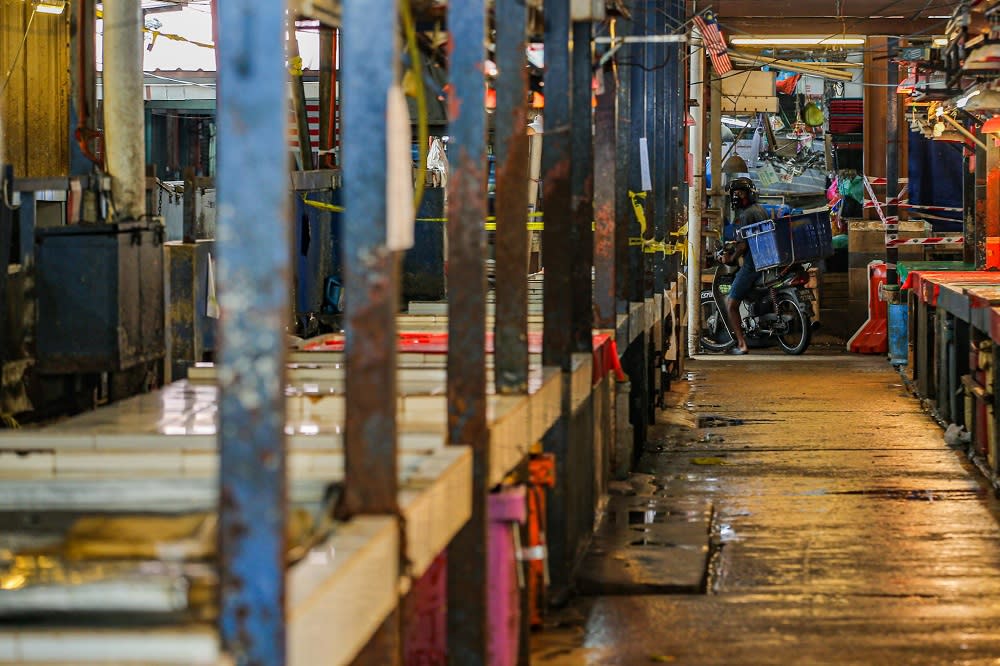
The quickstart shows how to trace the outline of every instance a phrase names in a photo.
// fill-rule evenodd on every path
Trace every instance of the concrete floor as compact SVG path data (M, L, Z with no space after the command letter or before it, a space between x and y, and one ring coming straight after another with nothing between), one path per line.
M608 558L644 575L630 587L617 578L604 588L585 565L583 592L533 641L533 663L554 666L593 664L1000 664L1000 532L997 500L959 453L945 446L942 430L924 413L883 357L812 353L794 359L777 354L704 358L689 363L689 381L676 383L675 408L663 412L650 437L639 471L627 484L616 484L609 506L626 502L665 517L620 526L621 539L597 538L589 562ZM643 547L634 535L651 530L681 535ZM669 583L699 577L701 585L676 588ZM662 571L663 581L650 580L650 571ZM695 529L678 530L677 520Z

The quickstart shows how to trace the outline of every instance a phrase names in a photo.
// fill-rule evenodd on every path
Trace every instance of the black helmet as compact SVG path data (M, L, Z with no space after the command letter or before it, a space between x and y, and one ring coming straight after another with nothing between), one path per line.
M739 177L730 182L728 188L731 203L735 207L740 207L741 203L741 199L734 194L738 191L741 190L746 192L748 205L751 205L757 202L757 190L753 181L747 177Z

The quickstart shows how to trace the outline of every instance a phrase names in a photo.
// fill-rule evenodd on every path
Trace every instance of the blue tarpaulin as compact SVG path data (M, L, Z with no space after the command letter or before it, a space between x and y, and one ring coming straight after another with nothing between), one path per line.
M935 206L961 208L963 204L963 144L955 142L937 141L925 138L922 134L910 131L909 136L909 203L915 206ZM957 231L962 229L962 212L924 211L915 207L911 212L910 218L925 219L932 224L935 231Z

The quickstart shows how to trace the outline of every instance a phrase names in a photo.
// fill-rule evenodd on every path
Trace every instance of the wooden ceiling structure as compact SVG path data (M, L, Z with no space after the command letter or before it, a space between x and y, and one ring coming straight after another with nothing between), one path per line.
M699 10L711 7L716 13L728 36L747 34L762 35L840 35L895 35L899 36L943 34L947 19L930 17L950 16L958 3L954 0L711 0L696 3Z

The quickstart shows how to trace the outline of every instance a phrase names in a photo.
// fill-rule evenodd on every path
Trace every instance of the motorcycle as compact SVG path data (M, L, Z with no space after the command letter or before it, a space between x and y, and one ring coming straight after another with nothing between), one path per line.
M765 347L777 343L786 354L795 355L803 354L810 344L813 325L813 294L806 287L809 280L809 264L795 263L762 270L757 280L740 305L741 325L749 347ZM701 344L704 350L711 352L724 352L734 347L736 343L726 313L726 298L739 267L727 264L726 258L735 244L728 241L716 254L717 266L711 289L701 291L701 307L702 321Z

